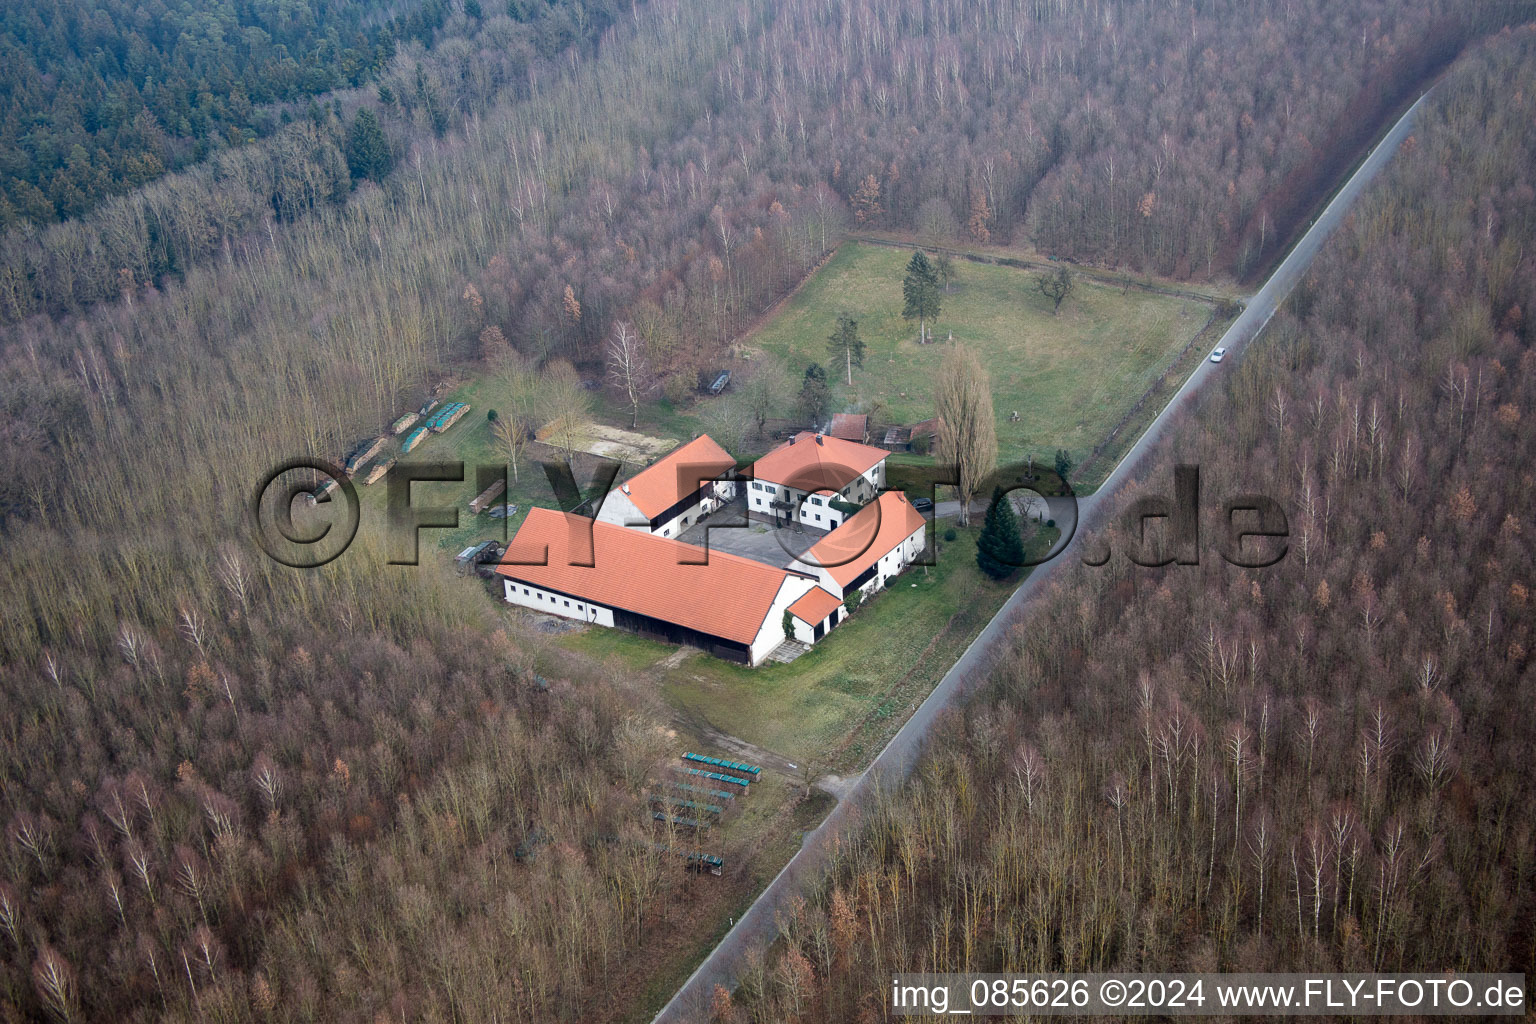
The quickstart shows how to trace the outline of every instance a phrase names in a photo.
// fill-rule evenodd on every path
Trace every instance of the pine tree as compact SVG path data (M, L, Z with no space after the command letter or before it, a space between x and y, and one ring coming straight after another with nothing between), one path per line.
M983 572L994 579L1004 579L1014 573L1023 563L1025 554L1017 518L1011 503L999 489L995 489L986 516L984 525L977 542L977 565Z
M831 396L825 370L817 363L813 362L807 367L800 390L798 402L802 415L814 425L819 425L830 408Z
M846 362L847 383L852 386L852 369L855 365L862 367L865 350L864 343L858 333L857 321L847 314L842 314L838 317L836 330L828 337L829 350L834 358Z
M350 129L347 142L347 161L353 180L365 178L381 181L393 167L393 156L376 115L371 110L364 108L359 111Z
M907 268L903 283L904 306L902 316L907 320L918 319L920 324L920 343L926 343L926 321L937 318L940 311L940 293L937 274L931 262L921 250L916 250Z

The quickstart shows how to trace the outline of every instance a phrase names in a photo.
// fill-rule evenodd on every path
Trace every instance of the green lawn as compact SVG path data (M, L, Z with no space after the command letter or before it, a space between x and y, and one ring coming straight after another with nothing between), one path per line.
M1016 579L999 584L983 577L976 568L974 531L959 531L954 542L942 541L936 567L912 567L798 660L751 669L691 651L676 665L661 664L680 649L616 630L592 629L560 637L559 644L601 659L613 658L627 669L651 673L684 724L704 724L799 761L831 754L837 768L860 767L927 693L1016 585Z
M941 342L918 346L916 325L902 319L902 278L912 250L848 242L748 343L784 357L796 373L812 360L823 363L838 380L834 407L868 408L877 399L885 404L891 421L909 423L933 416L934 384L948 334L974 347L991 373L1001 460L1007 462L1031 453L1049 460L1058 447L1069 449L1080 463L1157 379L1212 315L1211 304L1134 288L1126 290L1077 275L1075 290L1054 316L1049 301L1038 290L1035 272L955 259L956 275L933 333ZM826 341L839 312L854 314L867 349L864 368L854 370L852 388L847 387L844 367L830 367Z
M1002 463L1032 455L1048 462L1058 447L1066 447L1080 465L1212 317L1210 303L1102 283L1082 274L1057 316L1037 289L1035 272L956 258L956 272L934 332L940 340L952 334L975 347L991 373ZM835 371L834 409L867 409L879 401L889 422L910 423L933 416L934 383L944 344L916 345L916 327L901 319L901 280L911 249L848 242L746 344L778 354L797 378L809 361L829 362L825 339L840 311L856 315L868 354L850 389ZM470 478L476 465L501 462L485 413L505 401L495 377L476 377L453 389L443 400L470 402L472 410L446 434L432 437L410 454L413 459L464 460ZM461 485L424 483L414 486L416 505L457 503L461 508L459 529L424 531L423 544L456 551L479 540L501 537L501 523L463 509L475 489L471 479ZM704 428L699 417L715 399L700 397L677 407L659 399L642 406L638 429L643 433L685 441ZM520 468L520 481L509 480L508 499L523 507L556 504L542 469L530 457ZM361 489L366 529L382 527L386 481ZM628 412L603 392L593 393L595 419L628 429ZM1133 422L1117 441L1121 448L1133 441L1141 424ZM1099 478L1113 461L1104 457L1088 476ZM1091 490L1095 478L1077 483ZM515 532L521 513L507 525Z

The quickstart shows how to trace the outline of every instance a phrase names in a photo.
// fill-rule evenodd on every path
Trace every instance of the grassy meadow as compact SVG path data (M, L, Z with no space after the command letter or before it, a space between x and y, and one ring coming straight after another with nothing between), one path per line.
M1016 460L1029 454L1049 459L1057 448L1067 448L1079 464L1129 411L1212 316L1210 303L1104 283L1078 273L1074 290L1054 315L1049 300L1037 290L1037 272L959 259L932 335L938 342L919 346L917 324L902 320L902 279L911 249L849 242L746 342L752 347L777 354L798 370L812 360L828 365L827 338L840 311L855 316L867 350L863 368L855 368L850 388L844 367L828 367L829 377L836 377L835 408L865 409L882 402L889 422L910 423L932 417L935 379L949 335L974 347L991 374L1001 461Z

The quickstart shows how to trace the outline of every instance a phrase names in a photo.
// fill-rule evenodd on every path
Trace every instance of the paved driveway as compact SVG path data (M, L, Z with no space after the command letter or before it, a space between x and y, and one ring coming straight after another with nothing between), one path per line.
M1049 499L1031 491L1017 490L1009 493L1017 515L1043 520L1053 517L1053 499ZM935 511L937 517L942 518L959 515L961 504L958 500L938 501ZM989 496L972 502L970 511L972 523L983 521L990 501ZM1072 507L1069 502L1064 504L1056 501L1054 508L1063 508Z

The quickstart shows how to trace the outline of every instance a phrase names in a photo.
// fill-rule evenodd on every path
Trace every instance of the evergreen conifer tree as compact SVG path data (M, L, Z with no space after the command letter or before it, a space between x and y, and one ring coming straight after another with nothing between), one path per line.
M1013 574L1023 563L1025 552L1017 518L1012 505L1000 489L995 489L986 516L984 525L977 542L977 563L979 568L990 577L1001 580Z

